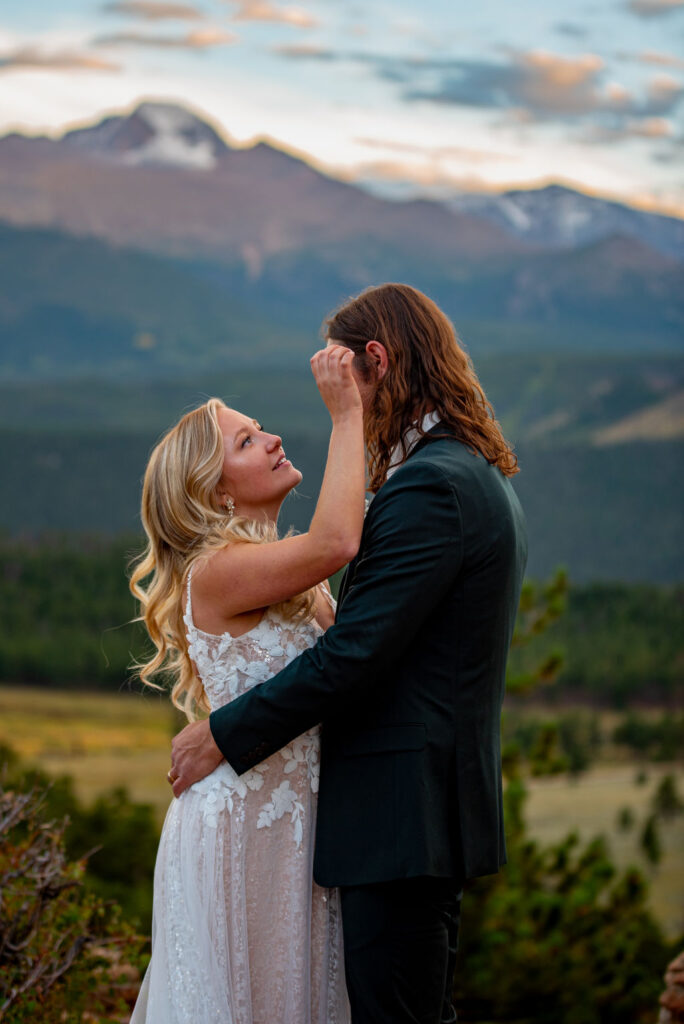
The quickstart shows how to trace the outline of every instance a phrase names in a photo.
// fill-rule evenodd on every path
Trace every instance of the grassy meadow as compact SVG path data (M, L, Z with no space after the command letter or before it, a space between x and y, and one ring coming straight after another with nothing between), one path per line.
M0 742L10 745L21 757L34 762L53 775L72 775L78 796L87 802L115 786L124 786L133 800L152 804L160 825L171 797L165 776L169 765L169 745L172 734L184 723L165 697L151 692L104 695L95 693L54 691L20 686L1 686L0 691ZM684 931L684 815L661 826L662 859L657 868L649 868L639 849L639 837L652 795L660 779L668 772L675 773L680 792L684 791L684 765L641 763L614 757L608 749L605 758L574 780L564 775L530 779L526 814L531 834L544 843L555 842L576 828L584 840L601 833L607 837L615 863L621 868L631 864L639 866L649 878L651 907L669 936L674 937ZM616 818L623 807L632 808L634 826L626 831L619 829ZM615 715L606 711L606 726L612 725Z
M584 840L600 834L606 835L615 865L620 869L633 865L638 866L650 881L650 907L667 934L674 938L684 933L684 816L679 816L661 827L662 859L656 869L648 867L639 847L639 836L649 812L648 806L659 781L667 773L675 773L680 793L684 788L684 764L649 764L644 768L645 782L638 782L637 777L642 769L635 763L599 762L576 780L569 779L567 775L530 779L526 821L532 836L547 844L561 839L575 828ZM636 822L628 832L618 829L617 818L622 807L630 807Z
M72 775L77 795L87 802L114 786L124 786L133 800L152 804L161 824L170 798L170 790L165 776L169 767L170 739L184 722L166 696L153 693L123 693L118 695L41 689L24 686L0 686L0 742L8 745L24 760L35 763L52 775Z

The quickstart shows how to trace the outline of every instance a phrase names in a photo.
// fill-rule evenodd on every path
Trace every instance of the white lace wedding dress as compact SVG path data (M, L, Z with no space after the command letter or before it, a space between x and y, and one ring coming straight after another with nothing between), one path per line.
M317 727L240 777L226 762L171 803L164 824L155 869L151 959L130 1024L349 1024L350 1014L344 981L341 923L337 891L320 888L311 880L319 764L319 739ZM189 581L185 619L189 648L213 710L273 675L315 641L322 631L316 622L296 626L269 609L256 627L238 637L208 634L194 626Z

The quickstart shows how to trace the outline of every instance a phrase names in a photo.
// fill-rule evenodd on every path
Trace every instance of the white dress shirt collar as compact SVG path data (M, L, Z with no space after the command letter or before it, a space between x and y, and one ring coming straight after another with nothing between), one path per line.
M440 421L439 414L435 411L431 411L424 416L421 424L422 434L415 424L407 429L404 435L404 440L407 456L413 449L422 435L428 431ZM401 443L395 447L392 453L390 464L386 476L387 480L404 462Z

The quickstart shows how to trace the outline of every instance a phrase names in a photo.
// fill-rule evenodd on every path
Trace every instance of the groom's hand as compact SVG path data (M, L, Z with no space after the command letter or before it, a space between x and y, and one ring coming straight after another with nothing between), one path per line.
M172 785L174 796L178 797L190 786L215 770L223 759L223 755L213 740L208 719L188 724L172 741L171 768L167 776L168 780Z

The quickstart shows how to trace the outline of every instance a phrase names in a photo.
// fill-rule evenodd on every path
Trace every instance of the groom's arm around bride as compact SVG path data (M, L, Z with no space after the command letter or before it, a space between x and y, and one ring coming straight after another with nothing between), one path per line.
M524 518L509 479L518 467L448 320L428 298L404 285L387 285L365 292L328 321L328 338L355 350L354 366L364 405L373 499L365 523L360 548L343 581L336 621L318 643L273 677L211 715L211 738L200 732L208 757L223 755L241 774L316 723L324 723L314 874L319 885L342 887L347 979L355 1022L447 1021L461 881L497 871L505 861L501 784L500 719L506 664L526 559ZM194 780L191 764L193 741L191 732L173 748L178 792Z

